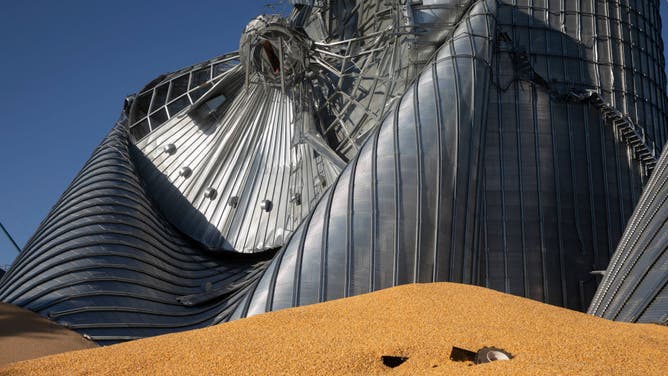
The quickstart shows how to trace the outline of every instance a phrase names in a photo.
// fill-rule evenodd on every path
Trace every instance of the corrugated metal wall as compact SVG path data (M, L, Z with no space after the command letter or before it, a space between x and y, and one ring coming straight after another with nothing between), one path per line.
M480 253L485 271L478 283L496 289L571 308L585 310L598 284L590 271L605 269L642 189L642 171L612 125L605 121L602 113L589 103L575 103L558 97L574 90L594 89L607 102L645 130L648 137L661 146L667 140L665 82L657 1L504 1L497 14L499 35L489 107L486 139L484 204L480 218L484 230Z
M130 159L127 123L120 122L96 150L44 221L0 282L0 300L29 309L70 328L90 335L97 343L105 344L207 326L227 319L247 287L265 266L266 261L255 258L218 258L202 253L198 246L175 230L154 207L139 179L137 170Z
M339 181L272 264L239 316L348 296L403 283L441 281L472 283L574 309L586 310L598 284L591 272L605 269L640 194L646 171L613 118L625 117L644 133L642 141L650 150L666 141L664 74L657 2L548 1L502 2L487 17L496 20L496 26L480 30L472 28L475 13L496 6L495 1L478 3L428 67L340 177ZM605 106L577 99L586 91L597 92ZM472 74L472 67L489 62L489 72ZM489 50L480 50L482 44L489 44Z
M402 96L396 99L329 190L325 192L285 246L268 265L263 260L268 254L237 258L211 256L177 230L157 210L130 155L125 118L95 152L0 283L0 299L31 309L103 341L116 341L202 326L258 313L344 297L411 282L449 281L476 284L583 311L591 300L598 282L590 272L605 269L655 163L655 150L665 143L668 132L658 1L542 0L508 1L480 0L473 2L448 2L444 9L455 9L464 15L445 42ZM665 309L665 243L660 237L663 206L653 199L661 196L666 167L665 155L637 212L591 312L623 320L662 320ZM154 82L156 96L165 81L188 75L185 70ZM208 76L214 80L215 61Z
M668 324L668 145L666 147L654 174L648 183L608 268L589 309L589 313L613 320L636 322L647 322Z
M338 180L272 263L250 297L236 312L235 317L355 295L404 283L453 280L471 283L474 262L471 252L478 232L475 227L479 196L488 88L491 83L491 62L494 51L495 19L495 1L478 1L456 29L451 39L442 47L428 66L397 103L372 137L365 143L360 152L344 170Z

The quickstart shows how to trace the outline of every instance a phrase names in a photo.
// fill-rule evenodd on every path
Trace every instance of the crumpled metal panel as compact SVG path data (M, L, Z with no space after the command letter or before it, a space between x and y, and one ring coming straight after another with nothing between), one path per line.
M658 84L646 83L657 95L629 103L630 94L616 91L621 84L611 78L642 66L625 56L607 77L610 56L595 58L595 50L611 45L609 38L596 38L595 48L573 38L589 39L601 24L581 22L579 29L571 27L571 16L558 17L538 6L521 6L500 1L493 18L497 21L493 33L465 32L472 21L464 16L455 33L413 85L342 174L336 184L277 257L238 316L358 294L403 283L441 281L472 283L573 309L586 310L598 283L590 272L604 268L639 195L645 172L634 151L640 142L653 149L653 142L665 143L666 119L660 112L667 105L662 76L656 77ZM493 58L468 49L481 47L471 35L493 38ZM583 102L581 93L594 86L607 104ZM642 22L657 21L651 7L642 5L634 12ZM422 116L443 116L439 134L424 125ZM471 74L470 61L490 63L488 82L484 73ZM614 120L619 112L616 107L635 109L624 123ZM628 121L644 131L640 139L629 138ZM435 67L453 65L446 77ZM479 132L476 143L468 143L471 132ZM471 121L470 110L485 120ZM645 80L642 74L635 81L638 86ZM557 19L566 26L554 28ZM630 35L616 36L628 41ZM663 61L657 53L653 61ZM597 8L603 15L610 10ZM574 2L561 2L569 8Z
M633 322L643 322L668 324L668 147L667 145L653 175L646 186L640 200L615 253L611 260L590 307L588 313L613 320Z
M101 143L35 233L12 266L0 281L0 300L29 309L83 334L87 334L98 343L105 344L207 326L226 320L247 287L264 267L266 258L216 258L203 253L197 245L182 236L153 206L130 156L127 124L122 120Z
M234 67L228 64L239 56L230 53L226 59L218 58L212 62L194 66L189 70L170 75L168 110L176 89L174 82L183 77L188 88L202 92L196 97L183 89L184 107L157 127L152 126L149 134L136 141L133 154L143 180L152 198L170 222L208 250L253 253L279 248L291 234L331 182L337 177L341 167L298 137L306 115L295 101L301 87L282 89L262 84L250 84L245 81L257 76L248 60ZM136 117L137 105L143 94L139 94L130 113ZM155 102L159 88L168 84L156 85L151 103ZM228 63L227 69L216 69L222 62ZM203 73L205 78L194 82ZM242 37L242 52L245 44ZM141 119L132 119L134 124Z
M355 295L400 284L422 281L450 281L472 282L471 272L475 263L470 251L474 246L474 231L457 231L449 224L461 219L474 220L478 203L475 193L481 190L481 164L490 78L495 30L496 1L479 1L472 7L451 38L436 54L433 61L418 77L343 172L335 184L267 269L251 297L237 310L236 317ZM469 190L456 190L461 184Z
M412 82L424 64L428 63L434 52L452 31L454 26L471 2L467 0L441 0L416 3L409 1L359 1L347 0L331 2L327 7L316 10L301 10L306 14L301 22L305 32L314 41L315 58L319 65L319 80L313 92L323 104L317 109L321 132L332 146L344 159L349 160L357 154L362 144Z
M378 2L342 1L312 10L311 17L317 20L327 19L328 43L309 40L280 16L261 16L249 23L241 38L239 56L231 54L167 76L136 96L131 113L134 134L150 123L149 133L137 139L134 155L150 194L171 223L209 250L253 253L281 247L333 181L357 147L357 142L343 146L329 130L348 140L365 138L384 114L385 108L405 87L425 61L404 56L431 54L462 11L464 2L435 2L418 6ZM320 72L324 65L340 72L343 76ZM340 103L345 109L330 119ZM356 30L350 36L347 27ZM216 69L224 62L226 69ZM238 59L241 65L231 65Z
M324 7L300 7L287 22L259 22L245 58L234 53L155 79L134 98L131 126L134 143L129 145L124 122L112 131L63 196L0 283L0 299L30 308L102 341L117 341L201 326L271 310L329 300L411 282L450 281L476 284L566 307L585 309L598 284L591 271L604 270L641 193L642 185L668 132L658 1L605 3L562 0L543 2L479 1L336 1ZM662 233L646 215L664 209L649 197L665 174L664 156L631 223L592 309L625 320L662 320L665 268L649 261L665 255L661 247L638 250L634 242L657 230L657 247ZM270 250L251 255L212 254L205 249L227 249L218 227L211 233L204 223L233 227L260 213L284 213L299 200L283 193L261 201L277 182L292 188L287 150L302 152L302 161L328 161L331 170L321 191L307 196L310 208L293 215L295 230L275 257ZM251 219L241 241L228 249L266 249L265 244L280 245L276 230L287 226ZM178 215L201 213L205 218L193 227ZM310 60L281 60L291 47ZM304 39L303 32L311 38L308 49L290 43ZM243 217L224 216L242 204ZM253 194L244 198L231 192L242 187ZM241 108L251 104L263 110L255 112ZM245 145L272 151L269 156ZM265 180L251 179L265 170Z
M139 141L163 125L167 120L180 115L193 104L199 104L209 97L223 93L230 94L237 90L238 84L227 79L223 88L221 82L223 77L239 70L238 53L232 53L217 57L208 61L168 74L159 76L148 84L135 96L129 112L130 130L134 140Z
M172 224L210 250L256 252L281 247L326 188L338 175L339 169L306 143L295 143L295 117L293 100L278 90L254 84L228 96L229 105L220 116L219 120L200 122L197 111L169 120L159 129L137 143L134 155L141 175L152 197ZM164 149L170 145L175 149L171 153Z

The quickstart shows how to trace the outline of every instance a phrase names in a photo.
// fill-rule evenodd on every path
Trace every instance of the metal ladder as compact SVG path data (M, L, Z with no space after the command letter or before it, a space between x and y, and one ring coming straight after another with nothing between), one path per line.
M615 129L624 143L631 148L634 159L638 160L642 166L644 175L648 178L654 169L658 159L658 155L654 141L647 137L643 128L635 124L628 115L623 114L608 103L594 90L587 90L582 93L571 92L569 98L573 99L580 102L589 102L603 114L604 122L612 124Z

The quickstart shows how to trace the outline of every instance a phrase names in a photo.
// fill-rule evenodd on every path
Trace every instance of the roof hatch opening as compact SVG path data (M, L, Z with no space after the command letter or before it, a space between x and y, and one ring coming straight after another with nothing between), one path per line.
M241 61L249 71L251 81L282 87L295 83L302 79L308 66L310 41L303 33L291 27L287 20L277 15L267 16L262 15L256 18L247 25L240 42L240 49Z

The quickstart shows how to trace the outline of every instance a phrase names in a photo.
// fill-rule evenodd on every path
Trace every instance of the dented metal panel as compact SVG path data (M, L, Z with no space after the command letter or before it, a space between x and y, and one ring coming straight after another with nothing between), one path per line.
M158 77L129 99L121 120L95 152L0 282L0 300L29 308L105 343L204 326L272 310L330 300L412 282L450 281L474 284L582 311L593 298L601 271L609 268L589 311L615 320L665 322L665 246L661 230L666 159L656 160L668 136L664 66L657 0L649 1L399 1L341 1L298 2L290 17L261 16L251 21L241 36L240 51Z

